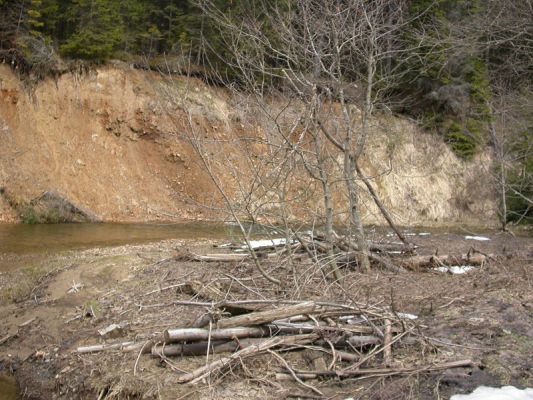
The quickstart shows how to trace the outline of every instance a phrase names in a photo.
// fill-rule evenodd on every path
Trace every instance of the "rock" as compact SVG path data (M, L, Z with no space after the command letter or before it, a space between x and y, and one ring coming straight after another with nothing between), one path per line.
M116 324L111 324L105 328L98 330L98 333L104 338L115 338L120 337L125 335L125 330L123 326Z
M80 206L75 204L65 196L55 191L46 191L41 195L33 199L30 203L30 205L39 221L39 222L52 223L83 222L101 222L101 218L94 214L90 211Z

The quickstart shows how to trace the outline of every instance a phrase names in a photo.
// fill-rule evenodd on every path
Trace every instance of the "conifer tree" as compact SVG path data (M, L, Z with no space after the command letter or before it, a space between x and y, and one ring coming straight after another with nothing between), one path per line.
M64 55L75 58L88 59L96 61L103 61L110 58L124 38L123 34L124 30L123 22L119 10L119 3L113 0L73 0L68 15L69 20L76 25L76 31L72 36L68 38L65 44L61 46L61 51Z

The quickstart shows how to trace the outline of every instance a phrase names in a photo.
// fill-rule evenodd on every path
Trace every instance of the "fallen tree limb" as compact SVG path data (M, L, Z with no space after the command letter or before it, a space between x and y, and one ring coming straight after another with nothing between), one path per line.
M475 364L471 360L468 359L462 360L438 364L431 364L423 366L417 366L402 368L379 368L363 369L340 371L331 370L315 371L311 371L293 370L297 377L302 380L317 379L321 377L338 378L350 378L362 376L373 376L371 375L387 376L407 374L418 372L426 372L442 370L465 367L471 367ZM275 377L279 380L292 380L293 378L290 373L277 373Z
M311 343L319 337L315 334L308 334L310 335L286 336L274 337L263 341L240 350L230 356L222 358L222 359L212 362L193 371L182 375L177 378L177 383L193 383L211 374L241 362L243 359L263 353L270 349L277 347L303 345Z
M215 354L233 352L254 345L256 345L267 339L261 338L245 338L237 341L228 341L222 340L207 342L201 342L180 344L158 345L154 346L151 351L152 355L157 356L175 357L178 356L204 356L207 354L209 345L209 354Z
M392 353L392 345L391 347L392 339L392 325L390 319L385 319L384 339L383 362L384 366L388 367L392 366L393 362Z
M476 253L474 254L463 254L458 256L450 255L444 255L414 256L400 260L401 265L412 269L436 266L473 265L480 265L494 257L491 255L485 255Z
M219 329L243 326L248 326L259 325L280 319L290 317L295 315L311 313L311 312L315 311L317 306L315 302L304 302L298 304L280 307L276 309L256 312L241 315L218 321L217 326Z
M150 350L153 345L152 341L144 342L137 342L129 341L127 342L123 342L108 344L102 344L86 346L78 347L76 353L82 354L86 353L90 353L99 352L110 350L120 350L125 353L128 352L141 351L142 354L150 353Z
M198 341L211 339L212 340L218 340L238 338L259 337L269 336L273 331L263 327L235 327L237 328L215 329L192 328L172 329L167 329L164 333L164 339L166 343L185 341Z
M291 334L295 335L308 333L331 332L341 333L347 335L351 335L346 341L355 346L363 346L382 343L379 337L373 336L357 336L352 334L364 334L373 333L373 328L362 325L345 325L329 326L322 322L317 325L309 323L290 323L281 321L258 327L243 327L216 329L211 330L204 328L187 328L167 329L164 333L164 339L165 343L185 342L192 341L215 340L228 340L236 338L247 338L271 336L279 334Z
M187 261L194 261L217 262L231 262L240 261L251 258L250 254L244 253L225 253L215 254L199 255L190 253L187 257Z
M370 345L377 345L382 343L382 339L376 336L372 336L366 335L368 336L352 336L347 339L346 342L353 346L358 348Z
M158 357L164 356L167 357L190 356L205 356L208 349L208 342L197 342L195 343L154 345L151 350L151 355ZM245 338L237 341L226 341L220 340L211 342L209 348L209 354L232 353L243 348L258 344L267 339L261 338ZM348 352L336 349L335 354L338 360L352 362L357 362L360 358L358 355ZM317 346L313 347L329 354L328 349L324 347Z
M86 353L99 352L107 350L115 350L117 349L122 350L136 344L135 342L131 341L129 342L125 342L110 344L103 344L86 346L78 347L76 351L77 353L82 354ZM141 347L144 343L140 343Z

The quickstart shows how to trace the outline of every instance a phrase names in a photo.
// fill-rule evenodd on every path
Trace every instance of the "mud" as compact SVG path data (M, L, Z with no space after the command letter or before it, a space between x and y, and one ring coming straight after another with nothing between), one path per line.
M13 373L26 399L138 398L247 399L287 398L297 393L310 393L300 386L274 380L275 367L268 355L246 362L246 370L236 369L223 377L195 386L178 386L174 381L178 373L205 364L205 357L179 358L166 363L146 355L137 360L138 354L115 352L81 355L74 353L77 346L101 343L97 330L114 323L128 323L124 337L112 340L141 342L161 334L166 327L187 326L204 311L190 307L171 305L174 299L190 299L190 295L164 288L192 279L223 290L230 299L268 297L348 301L349 299L392 307L396 310L417 315L420 330L427 338L427 346L414 350L404 346L394 347L393 354L399 364L408 364L418 358L439 359L472 359L476 367L435 373L421 373L395 378L348 379L341 381L317 381L311 383L331 398L340 399L445 399L453 394L467 392L481 384L494 386L506 384L533 387L533 238L490 233L490 242L466 241L464 235L440 233L427 236L411 236L422 254L468 251L472 247L479 251L495 255L495 260L465 275L452 275L428 271L412 271L398 275L377 270L370 274L348 271L342 287L324 286L319 280L297 290L291 283L277 290L258 275L253 266L246 263L202 263L177 261L173 258L177 251L189 250L199 253L212 251L213 241L168 240L146 245L133 245L69 252L52 257L39 267L46 272L36 279L33 287L14 300L5 294L20 284L21 271L0 274L2 293L0 339L12 335L0 347L0 374ZM273 274L292 282L288 271L273 264L268 266ZM294 365L306 366L296 353L287 358Z

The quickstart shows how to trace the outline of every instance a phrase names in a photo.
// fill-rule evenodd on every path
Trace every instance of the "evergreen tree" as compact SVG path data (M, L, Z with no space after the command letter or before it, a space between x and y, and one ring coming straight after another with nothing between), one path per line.
M98 61L103 61L110 58L124 38L124 27L120 12L120 3L113 0L73 0L70 8L68 11L68 19L76 25L76 30L74 34L67 39L66 43L61 46L61 50L62 54L74 58L88 59Z

